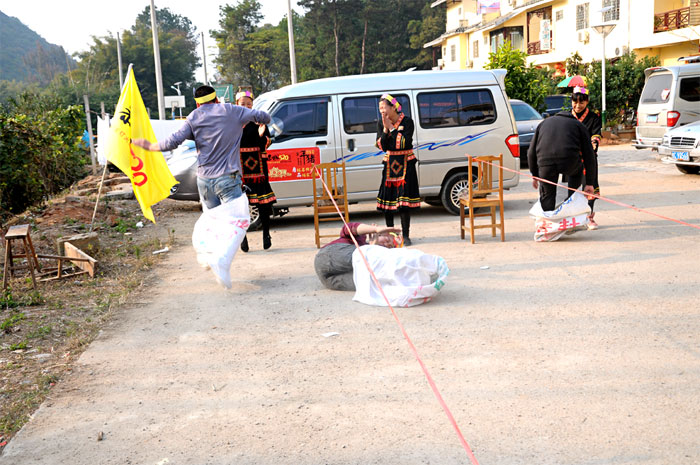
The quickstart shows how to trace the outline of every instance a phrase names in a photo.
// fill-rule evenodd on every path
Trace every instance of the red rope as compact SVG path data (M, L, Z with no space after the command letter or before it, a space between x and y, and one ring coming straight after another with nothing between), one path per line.
M372 279L377 286L380 292L398 325L412 352L419 364L430 386L440 405L447 416L470 460L473 465L479 465L479 464L472 451L465 439L455 419L440 393L433 379L421 358L416 348L386 296L380 283L376 277L354 236L351 234L349 235L356 247L365 265L370 273ZM317 167L313 167L329 195L345 227L349 227L348 226L334 198Z

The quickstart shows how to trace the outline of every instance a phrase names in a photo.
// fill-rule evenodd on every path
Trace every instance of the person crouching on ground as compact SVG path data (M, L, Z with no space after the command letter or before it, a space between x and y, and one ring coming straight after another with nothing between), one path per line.
M542 121L536 129L527 154L530 172L536 177L556 183L560 174L567 176L569 188L578 190L584 180L583 170L585 166L585 186L584 191L588 194L593 194L594 190L593 185L597 176L597 166L587 128L569 111L562 111ZM539 188L540 202L543 212L555 210L556 202L556 186L533 179L532 184L535 189ZM569 190L566 199L572 195L573 191Z
M578 86L574 88L572 96L572 113L586 128L588 132L595 157L596 167L598 166L597 154L601 138L601 119L599 115L588 107L589 101L588 89ZM591 209L589 220L588 228L592 230L598 229L598 225L594 220L594 213L593 209L596 198L594 197L589 199L589 205ZM599 196L600 190L598 180L597 168L596 170L596 176L592 184L595 194Z
M196 109L189 114L181 128L163 141L156 143L152 143L145 139L133 139L133 144L150 151L166 151L174 149L187 139L195 141L198 156L197 185L201 202L209 209L234 200L242 195L242 187L239 147L243 128L248 122L254 121L258 123L266 124L270 122L270 115L264 112L226 103L219 103L213 87L205 85L197 88L195 92Z
M269 130L266 125L250 122L244 127L240 145L241 165L243 178L243 182L248 199L250 205L257 207L262 226L263 240L263 247L266 251L271 247L270 224L270 218L272 214L272 204L276 202L276 197L270 185L266 150L271 142ZM252 110L254 96L251 91L246 90L236 93L236 104ZM246 235L241 244L241 251L246 252L250 251Z
M395 247L401 243L393 233L400 233L402 229L393 227L381 227L355 222L342 226L339 238L321 248L315 257L314 266L316 273L324 287L333 290L355 291L353 275L352 255L356 248L350 236L355 237L359 246L370 244L383 246L389 248Z

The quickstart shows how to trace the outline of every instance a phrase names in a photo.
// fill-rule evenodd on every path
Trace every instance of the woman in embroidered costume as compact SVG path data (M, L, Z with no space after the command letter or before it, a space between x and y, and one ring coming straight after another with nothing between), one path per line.
M388 94L383 94L379 102L379 109L382 119L378 123L377 140L376 144L378 148L385 152L383 161L384 167L377 197L377 209L385 212L385 220L388 227L394 227L394 212L398 211L401 217L401 226L404 245L409 246L411 242L409 235L411 209L419 208L420 204L419 188L416 168L417 160L413 152L414 122L401 111L401 106L395 98Z
M593 148L597 166L597 157L598 149L601 138L601 118L595 112L588 108L589 97L587 89L583 87L576 86L572 94L572 113L588 130ZM591 212L589 216L589 229L598 229L598 225L593 218L595 214L593 210L596 198L593 198L588 201L591 208ZM600 191L597 174L593 186L595 195L600 195Z
M252 122L244 126L240 146L241 164L244 188L248 196L249 204L257 206L260 216L263 232L263 248L267 251L271 246L271 238L269 229L272 212L272 204L276 202L276 197L270 185L269 180L266 149L270 144L270 134L266 125L259 125ZM239 91L236 95L236 104L252 109L254 96L251 91ZM248 253L249 247L246 236L241 245L241 250Z

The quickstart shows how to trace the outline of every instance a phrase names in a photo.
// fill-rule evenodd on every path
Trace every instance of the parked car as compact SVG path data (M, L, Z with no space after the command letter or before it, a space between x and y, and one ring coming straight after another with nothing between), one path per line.
M527 153L536 128L544 118L530 105L520 100L514 99L509 100L516 122L519 141L521 166L527 166Z
M662 138L661 144L658 146L659 154L663 156L662 162L674 164L678 170L685 174L700 174L700 120L680 127L668 130Z
M545 104L546 108L545 112L548 116L552 116L557 113L563 110L571 110L571 96L564 94L557 94L555 95L550 95L545 97Z
M642 91L637 111L637 119L635 147L639 149L648 148L656 148L662 141L663 135L671 128L675 128L696 121L700 120L700 63L691 63L683 65L647 68L645 72L645 84Z
M200 201L197 185L197 153L194 141L187 140L173 151L166 161L171 172L175 178L179 183L172 187L169 198L176 200L185 200ZM249 230L255 230L259 228L261 224L257 206L249 206L251 221ZM273 205L273 216L282 216L288 212L288 208L278 208Z

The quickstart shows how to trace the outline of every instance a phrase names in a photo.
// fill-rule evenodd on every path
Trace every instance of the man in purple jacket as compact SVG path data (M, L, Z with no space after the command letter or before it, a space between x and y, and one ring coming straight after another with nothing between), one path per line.
M214 88L205 84L196 89L195 96L197 107L187 118L182 127L163 141L154 144L145 139L132 140L133 144L150 151L166 151L174 149L187 139L194 140L198 153L197 185L201 200L207 208L211 209L223 203L232 201L242 195L242 183L240 161L240 144L243 128L249 122L253 121L267 125L270 121L270 116L265 112L251 109L241 106L219 102Z

